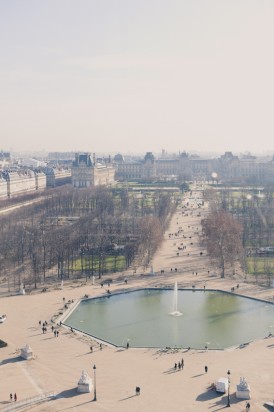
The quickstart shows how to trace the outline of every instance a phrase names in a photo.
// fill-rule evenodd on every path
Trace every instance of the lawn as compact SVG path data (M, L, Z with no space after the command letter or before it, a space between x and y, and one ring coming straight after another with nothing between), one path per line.
M104 258L104 267L103 271L106 272L111 272L120 271L124 270L125 266L125 257L121 255L119 256L118 256L109 255ZM79 271L83 270L84 271L88 271L92 272L92 256L83 256L83 258L80 257L74 261L74 270ZM98 256L94 256L93 259L93 269L94 273L98 272L99 270L99 262L100 260Z
M247 272L250 274L274 274L274 257L248 257L246 260L247 268Z

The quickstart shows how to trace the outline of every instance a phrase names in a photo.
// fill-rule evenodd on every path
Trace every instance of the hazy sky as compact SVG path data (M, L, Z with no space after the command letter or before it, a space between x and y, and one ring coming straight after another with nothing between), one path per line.
M274 0L0 0L0 149L66 151L116 152L181 151L274 151Z

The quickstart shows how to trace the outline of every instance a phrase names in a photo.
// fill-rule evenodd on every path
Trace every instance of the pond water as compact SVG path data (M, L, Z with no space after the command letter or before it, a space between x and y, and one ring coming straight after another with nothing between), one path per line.
M174 309L174 291L163 289L146 289L120 294L115 294L104 297L83 300L63 323L100 339L118 346L126 346L127 341L131 347L176 347L200 349L206 346L210 349L220 349L244 343L267 336L270 332L274 334L274 305L264 302L219 291L201 290L178 290L177 301L177 310L183 315L179 316L171 316Z

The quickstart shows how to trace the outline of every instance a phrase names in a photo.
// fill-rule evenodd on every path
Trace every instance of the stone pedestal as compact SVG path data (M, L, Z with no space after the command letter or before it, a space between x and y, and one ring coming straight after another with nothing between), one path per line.
M92 381L88 374L85 370L83 370L80 378L78 382L77 392L84 393L91 392L93 386L92 385Z
M28 344L27 344L22 348L21 349L21 357L24 359L29 360L33 358L33 352L32 350Z
M251 399L250 387L247 382L245 378L243 377L244 378L240 378L240 383L241 384L237 385L236 396L236 398L240 399L244 399L248 400Z

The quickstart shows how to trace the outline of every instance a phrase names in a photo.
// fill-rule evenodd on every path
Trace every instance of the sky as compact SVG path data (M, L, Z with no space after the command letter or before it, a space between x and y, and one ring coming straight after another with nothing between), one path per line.
M0 0L0 150L79 151L116 153L155 152L203 151L224 152L274 152L274 0L17 0Z

